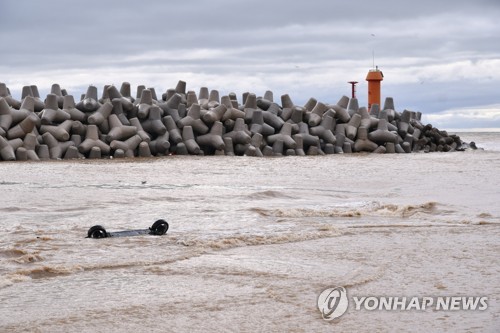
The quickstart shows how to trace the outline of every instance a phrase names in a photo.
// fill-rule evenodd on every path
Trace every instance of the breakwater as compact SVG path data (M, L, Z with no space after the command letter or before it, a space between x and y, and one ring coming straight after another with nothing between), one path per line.
M475 145L462 142L457 135L449 134L421 121L421 113L407 110L397 111L392 97L386 98L383 107L375 104L369 109L359 105L357 99L342 96L334 105L311 98L303 105L296 105L288 94L282 95L277 102L272 92L267 90L262 97L250 92L243 94L241 100L233 93L220 97L218 91L202 87L198 93L186 89L186 82L180 80L176 86L160 95L153 89L138 85L134 99L131 93L131 85L125 81L119 89L113 85L105 85L99 98L96 86L89 86L85 94L76 99L57 84L52 85L51 92L42 100L36 86L24 86L20 100L13 97L5 84L0 83L0 161L62 159L144 157L172 155L234 155L265 156L316 155L363 152L378 153L445 152L467 149Z

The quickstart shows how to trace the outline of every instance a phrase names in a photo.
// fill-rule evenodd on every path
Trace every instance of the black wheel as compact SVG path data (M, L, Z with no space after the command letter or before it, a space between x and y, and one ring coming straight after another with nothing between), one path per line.
M104 238L108 237L108 235L106 231L103 227L99 225L95 225L88 230L88 234L87 238Z
M155 221L151 227L149 228L150 232L150 234L155 235L163 235L168 231L169 227L168 223L165 220L161 219L156 221Z

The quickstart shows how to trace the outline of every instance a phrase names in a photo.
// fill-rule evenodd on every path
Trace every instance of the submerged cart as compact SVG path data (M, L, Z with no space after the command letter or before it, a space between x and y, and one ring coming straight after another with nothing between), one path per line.
M163 219L158 219L160 220L155 221L152 226L147 229L130 230L111 232L106 231L104 227L100 225L95 225L91 227L88 231L87 238L98 238L117 237L121 237L143 235L156 235L158 236L166 234L169 228L169 224Z

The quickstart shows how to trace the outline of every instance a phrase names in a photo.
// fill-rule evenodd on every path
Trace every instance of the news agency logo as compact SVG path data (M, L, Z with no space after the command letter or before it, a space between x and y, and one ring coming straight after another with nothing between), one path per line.
M352 296L355 311L365 310L368 311L385 310L392 311L423 311L427 310L442 311L456 311L460 310L469 311L485 311L488 307L488 297L470 296L464 296L410 297L390 296L386 297L364 296L360 297L356 296ZM318 307L324 320L332 320L340 317L347 311L349 303L346 289L343 287L326 288L319 296L317 302Z
M346 289L343 287L335 287L324 290L319 296L318 299L318 307L322 314L323 320L332 320L341 316L347 311L348 305L348 301Z

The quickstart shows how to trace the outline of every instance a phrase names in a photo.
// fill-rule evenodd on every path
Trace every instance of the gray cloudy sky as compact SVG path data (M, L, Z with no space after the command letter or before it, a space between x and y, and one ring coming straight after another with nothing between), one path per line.
M186 80L188 89L198 92L201 86L219 90L221 94L251 92L261 95L267 90L272 90L278 102L282 94L288 93L296 104L303 104L310 96L331 104L351 91L346 81L359 80L358 95L361 105L366 105L366 73L372 66L372 52L375 51L375 62L384 73L382 95L394 97L397 110L409 109L422 111L427 121L440 128L500 128L500 0L421 0L417 1L391 0L374 1L356 0L263 1L197 0L171 1L153 0L133 1L1 0L0 5L0 81L7 84L15 97L20 98L22 85L37 84L43 96L48 93L52 83L58 83L71 94L78 96L92 83L101 91L104 84L120 85L124 81L130 82L134 88L140 84L155 88L160 93L175 86L178 80Z

